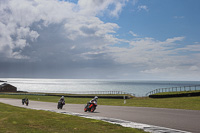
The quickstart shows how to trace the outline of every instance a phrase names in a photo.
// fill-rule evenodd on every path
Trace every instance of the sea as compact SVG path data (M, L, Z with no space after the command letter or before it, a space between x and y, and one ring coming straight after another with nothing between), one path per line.
M99 91L120 91L133 94L138 97L146 96L147 93L153 90L161 88L181 87L186 86L191 86L200 85L200 81L158 81L138 80L131 80L111 79L40 79L20 78L0 78L0 80L3 80L10 84L14 86L16 86L18 91L36 92L53 93L79 93ZM200 86L195 89L200 90Z

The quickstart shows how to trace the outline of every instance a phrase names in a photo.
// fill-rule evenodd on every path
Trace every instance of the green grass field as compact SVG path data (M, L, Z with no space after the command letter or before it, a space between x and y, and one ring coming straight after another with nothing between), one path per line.
M126 104L124 104L124 100L122 99L111 99L99 98L98 100L98 104L100 105L104 105L123 106L128 106L143 107L147 107L166 108L183 109L196 110L200 110L200 96L196 96L198 97L188 97L170 98L153 98L143 97L139 98L135 97L136 98L128 99L126 100ZM52 102L58 102L58 101L60 97L56 96L43 96L28 95L26 96L30 99L29 100L41 101ZM65 97L66 103L75 104L86 104L92 98L71 98ZM0 98L16 98L21 99L25 97L25 95L0 95Z
M89 132L97 132L101 133L103 132L108 133L106 132L123 133L144 133L144 131L136 129L130 128L126 128L119 125L107 123L102 121L89 119L85 118L63 114L53 113L55 112L42 111L27 109L4 104L0 103L0 133L53 133L57 133L61 132L74 133L78 132L79 133L84 132L82 133Z

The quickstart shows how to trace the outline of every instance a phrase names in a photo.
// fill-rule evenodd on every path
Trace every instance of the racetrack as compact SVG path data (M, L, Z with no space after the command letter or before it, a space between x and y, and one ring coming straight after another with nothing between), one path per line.
M151 108L141 107L136 107L118 106L114 106L98 105L97 110L93 113L85 112L83 111L84 105L82 104L66 104L63 108L62 110L58 110L57 107L57 103L44 102L34 101L30 101L30 102L29 106L22 105L20 99L14 99L0 98L0 102L16 106L34 109L39 109L52 110L56 112L60 111L61 112L66 112L79 113L84 115L95 116L105 117L110 118L114 118L118 119L123 120L151 125L170 128L185 131L191 132L198 133L200 132L200 111L187 110L173 109Z

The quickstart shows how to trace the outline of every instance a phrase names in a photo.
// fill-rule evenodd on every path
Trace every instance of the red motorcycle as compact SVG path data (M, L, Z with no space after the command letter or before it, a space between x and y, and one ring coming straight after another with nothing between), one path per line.
M93 103L88 102L85 107L84 110L85 112L89 111L90 112L94 112L97 106L97 102L95 101L91 102Z

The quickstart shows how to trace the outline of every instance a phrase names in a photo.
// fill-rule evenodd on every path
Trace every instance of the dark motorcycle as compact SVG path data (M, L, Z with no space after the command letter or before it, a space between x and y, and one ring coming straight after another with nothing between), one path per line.
M22 105L24 105L25 101L25 99L22 99Z
M94 112L97 106L97 102L95 101L91 102L93 103L88 102L84 109L85 112L89 111L90 112Z
M27 105L28 107L29 101L27 98L25 101L26 107Z
M63 107L64 104L65 106L65 101L58 101L57 109L58 107L58 109L62 109Z
M23 99L22 100L22 105L26 104L27 107L29 103L29 100L25 98Z

